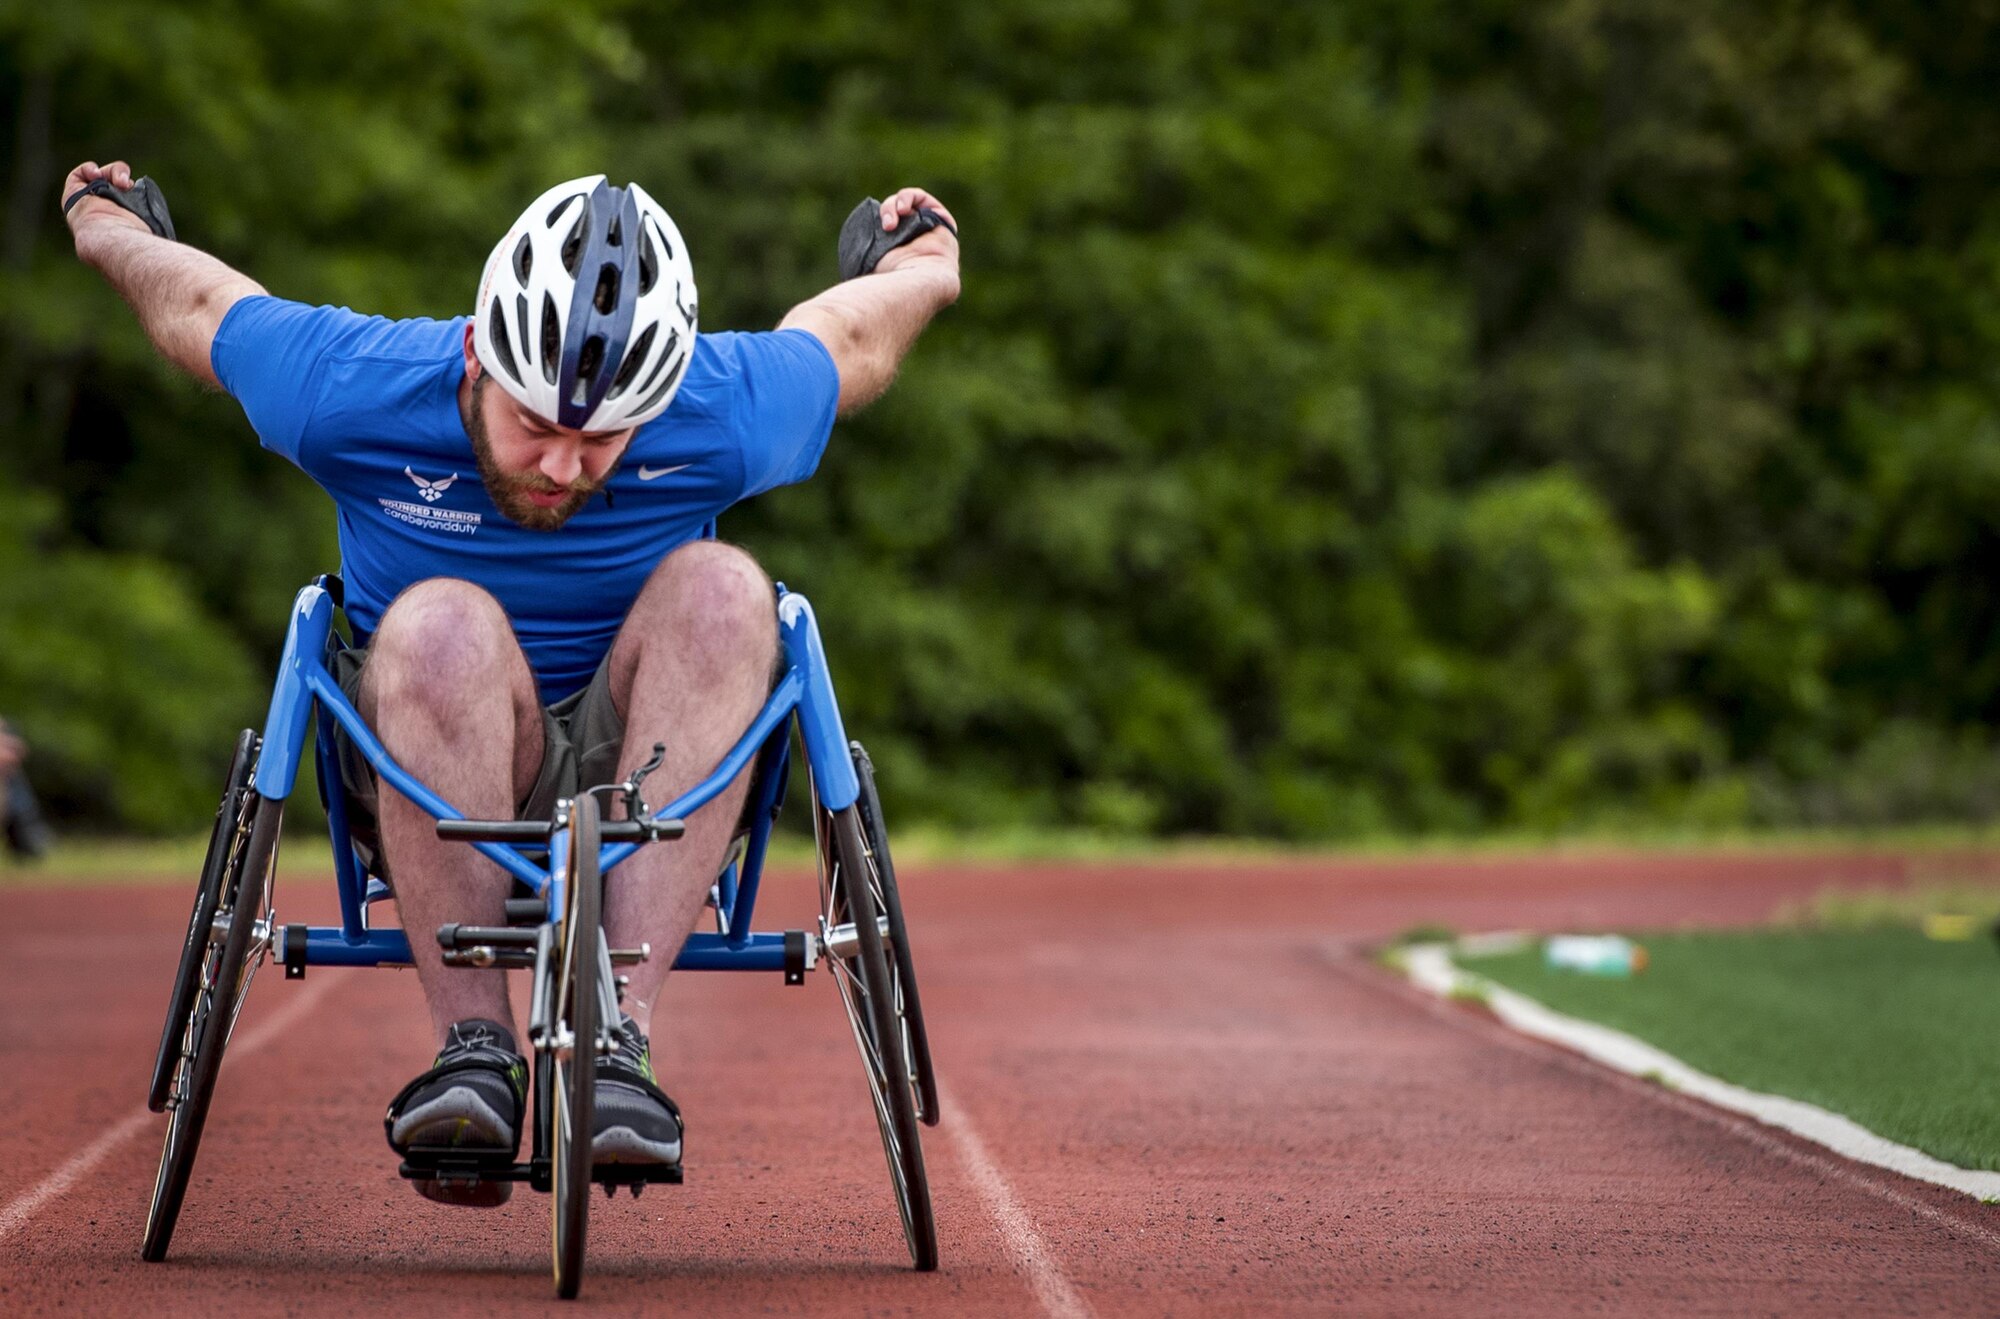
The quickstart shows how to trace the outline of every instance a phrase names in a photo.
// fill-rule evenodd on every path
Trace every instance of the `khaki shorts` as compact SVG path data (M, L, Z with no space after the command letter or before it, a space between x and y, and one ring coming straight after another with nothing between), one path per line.
M617 763L625 732L611 694L608 655L585 688L544 709L544 755L536 780L528 795L516 804L516 819L549 818L558 799L573 796L583 788L621 779ZM379 786L376 774L343 731L337 734L341 775L348 807L349 830L363 861L378 878L388 879L377 825ZM367 655L365 648L349 648L334 655L332 670L341 690L358 708L360 683Z

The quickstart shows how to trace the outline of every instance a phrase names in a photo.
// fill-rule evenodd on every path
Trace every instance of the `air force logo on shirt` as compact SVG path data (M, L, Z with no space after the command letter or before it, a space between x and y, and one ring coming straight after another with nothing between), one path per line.
M433 507L460 478L457 472L435 479L427 479L415 473L408 465L403 471L416 486L419 494L425 502L420 504L384 498L378 500L387 515L394 519L425 530L451 535L470 535L476 533L481 521L480 513Z
M458 479L458 472L453 472L450 476L433 481L428 481L414 473L411 467L406 466L404 470L418 488L422 498L428 503L435 503Z

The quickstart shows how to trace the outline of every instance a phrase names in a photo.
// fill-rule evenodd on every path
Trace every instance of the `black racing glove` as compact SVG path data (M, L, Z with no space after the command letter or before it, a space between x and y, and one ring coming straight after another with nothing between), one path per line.
M838 242L838 263L842 279L851 279L873 272L881 258L893 249L935 228L943 227L957 237L955 226L935 209L922 208L902 218L894 230L885 232L881 226L881 203L871 196L858 204L843 223Z
M170 241L178 241L164 197L157 185L148 177L141 176L129 190L117 188L107 177L94 180L75 192L65 201L63 209L65 215L85 197L94 195L105 197L137 215L146 222L153 233Z

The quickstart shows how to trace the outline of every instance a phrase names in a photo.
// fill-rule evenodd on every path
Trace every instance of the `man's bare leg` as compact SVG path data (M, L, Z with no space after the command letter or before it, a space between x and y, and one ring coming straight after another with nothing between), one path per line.
M655 570L628 616L611 653L612 694L627 729L618 768L621 776L650 758L654 743L666 743L666 761L645 784L646 799L656 809L700 781L738 739L767 698L778 646L775 598L770 580L747 552L715 541L696 541L673 551ZM742 808L749 771L689 820L682 840L643 847L607 878L605 927L612 947L651 943L653 958L627 970L626 1009L647 1032L662 983L678 950L697 922Z
M358 707L396 761L470 818L511 819L517 802L532 790L545 751L542 709L531 671L500 605L482 589L461 580L438 578L416 583L393 602L374 634L364 668ZM378 796L379 831L394 877L397 903L440 1044L453 1022L483 1017L513 1028L504 972L446 968L433 935L443 922L502 925L509 885L506 873L467 844L437 839L433 817L383 782Z

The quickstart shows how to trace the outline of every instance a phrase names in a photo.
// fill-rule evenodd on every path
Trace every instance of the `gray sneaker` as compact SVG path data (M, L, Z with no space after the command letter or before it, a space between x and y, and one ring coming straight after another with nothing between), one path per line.
M527 1067L508 1028L488 1019L471 1019L453 1025L432 1069L409 1082L390 1104L384 1123L389 1143L397 1153L407 1156L413 1147L441 1148L470 1153L491 1153L511 1160L517 1150L527 1087ZM509 1200L513 1183L503 1180L454 1181L417 1180L418 1193L441 1203L491 1208Z
M631 1017L624 1015L614 1033L618 1045L612 1055L598 1059L596 1066L592 1158L598 1164L646 1164L678 1167L682 1159L683 1123L676 1103L657 1087L648 1041Z

